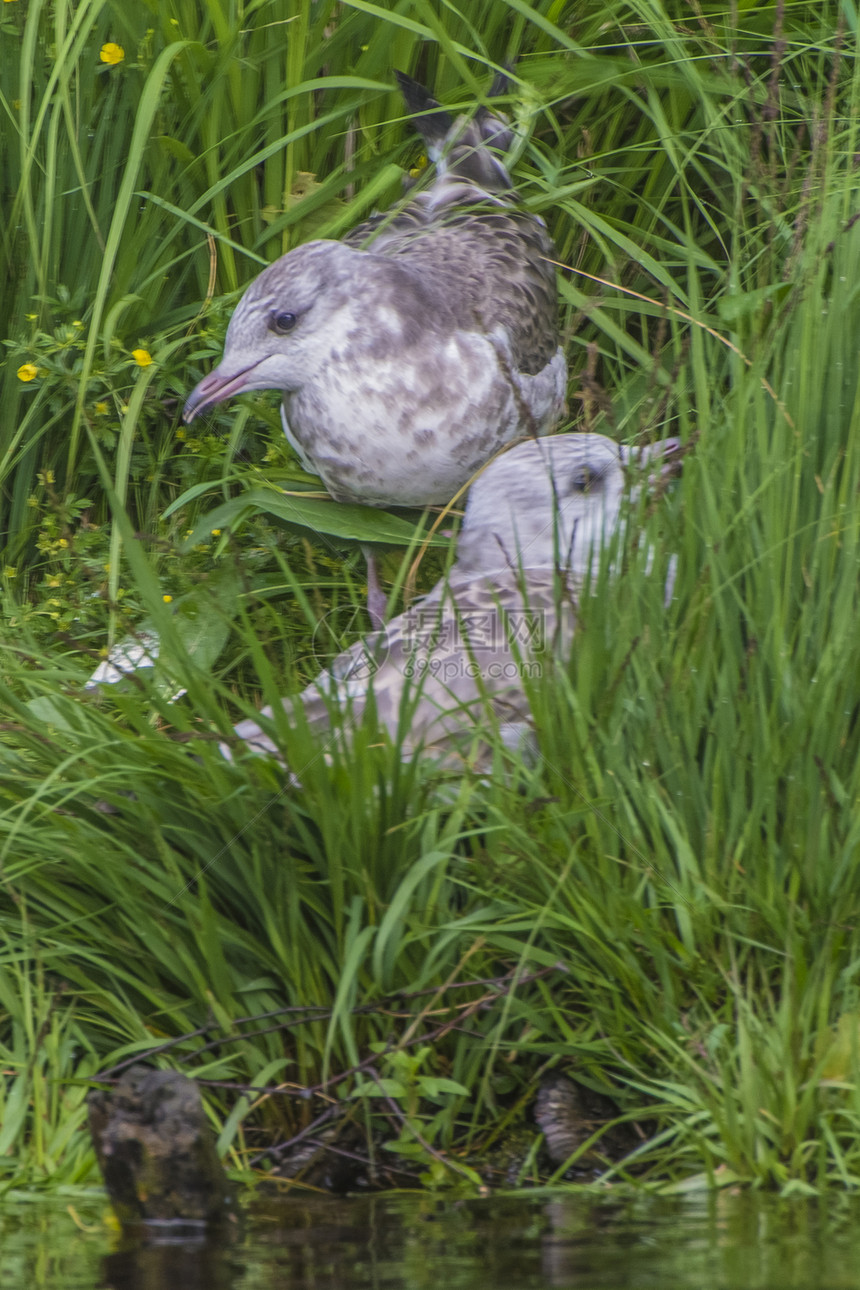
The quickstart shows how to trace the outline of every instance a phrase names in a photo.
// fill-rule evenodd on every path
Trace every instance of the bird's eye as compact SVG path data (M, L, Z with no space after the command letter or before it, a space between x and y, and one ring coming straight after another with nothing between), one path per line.
M597 477L594 471L585 466L576 470L571 479L571 486L573 491L587 493L596 481Z
M271 314L269 328L277 334L282 335L286 334L294 328L298 320L296 315L290 312L280 312Z

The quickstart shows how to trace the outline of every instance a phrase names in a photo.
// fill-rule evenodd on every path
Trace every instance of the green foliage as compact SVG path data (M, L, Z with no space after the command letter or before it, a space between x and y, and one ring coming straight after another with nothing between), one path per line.
M98 1070L167 1043L161 1058L214 1082L207 1101L232 1164L246 1168L265 1144L297 1134L312 1118L301 1089L321 1087L426 1185L474 1187L497 1137L521 1122L541 1071L561 1066L644 1126L642 1146L607 1175L665 1189L744 1182L796 1190L858 1185L860 1132L857 971L858 759L858 385L857 74L853 32L836 4L700 5L491 0L461 6L157 0L138 6L36 0L4 6L0 58L2 202L0 313L7 327L0 422L0 506L7 615L0 683L0 1048L3 1187L83 1181L92 1165L82 1128L85 1082ZM495 65L518 58L509 108L523 131L516 183L555 234L572 371L571 421L633 440L673 432L690 444L681 481L629 524L616 578L606 568L584 603L571 665L533 683L541 762L484 780L439 778L362 728L351 749L320 749L307 728L278 719L300 790L273 761L223 759L216 745L234 725L317 670L320 630L361 602L343 545L349 537L412 542L411 519L345 511L321 500L287 454L270 399L217 411L210 435L179 437L182 397L216 357L236 292L272 257L309 236L334 236L400 194L400 174L418 155L391 80L393 66L416 72L453 108L475 102ZM152 671L104 692L84 688L109 627L157 632L162 648ZM295 518L312 510L324 536L310 545ZM278 1086L255 1100L219 1085ZM670 552L678 556L672 599L663 601ZM98 61L107 41L123 46L120 62ZM540 1177L531 1151L520 1174Z

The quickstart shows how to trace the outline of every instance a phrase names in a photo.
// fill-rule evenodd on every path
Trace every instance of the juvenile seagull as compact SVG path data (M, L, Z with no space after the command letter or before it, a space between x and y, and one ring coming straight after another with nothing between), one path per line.
M186 423L212 405L241 392L273 388L283 392L281 415L286 436L306 469L321 476L334 499L382 507L445 504L495 452L518 437L548 433L564 413L567 368L559 340L553 246L542 219L523 210L499 154L513 138L505 123L481 107L472 120L453 119L416 81L397 73L409 111L426 113L415 122L437 167L433 183L392 214L373 217L339 241L317 240L298 247L266 268L245 292L230 321L222 361L191 393L183 409Z
M668 439L639 450L627 449L601 435L577 433L520 443L490 464L471 488L453 567L426 597L378 632L348 648L299 695L282 701L287 713L301 707L310 728L322 737L332 732L334 713L347 713L349 727L360 721L372 693L379 725L395 740L399 727L409 729L401 748L405 759L420 747L427 756L459 764L487 719L498 721L504 743L517 748L529 741L530 711L522 676L534 675L542 654L567 658L576 621L577 600L588 573L595 573L602 550L618 527L625 490L625 466L658 462L657 475L674 470L678 440ZM255 720L245 720L235 727L236 736L253 752L280 755L277 745ZM488 768L492 747L479 739L468 760L475 768ZM269 706L261 714L272 719Z

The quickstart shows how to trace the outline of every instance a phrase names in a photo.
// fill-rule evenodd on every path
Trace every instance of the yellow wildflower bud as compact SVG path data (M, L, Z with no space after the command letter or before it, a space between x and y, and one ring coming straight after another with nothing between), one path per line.
M212 536L215 537L220 536L222 531L219 527L210 531Z
M29 362L20 366L17 371L17 378L23 382L29 382L36 378L38 374L38 367L34 364Z
M145 349L140 348L132 351L132 357L137 365L143 367L148 367L153 361L149 352Z
M173 596L169 594L164 594L162 598L164 603L167 604L171 603L173 599Z
M100 49L100 60L104 63L110 65L116 65L125 59L125 51L119 44L112 42L108 42Z

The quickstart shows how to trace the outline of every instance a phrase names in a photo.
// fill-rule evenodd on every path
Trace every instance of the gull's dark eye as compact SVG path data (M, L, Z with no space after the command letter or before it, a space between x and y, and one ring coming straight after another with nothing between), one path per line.
M586 466L577 469L573 474L571 478L571 487L573 491L587 493L598 479L598 475Z
M286 334L294 328L298 320L295 314L288 312L272 313L270 320L269 328L277 334L282 335Z

